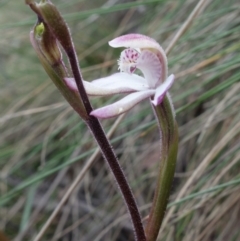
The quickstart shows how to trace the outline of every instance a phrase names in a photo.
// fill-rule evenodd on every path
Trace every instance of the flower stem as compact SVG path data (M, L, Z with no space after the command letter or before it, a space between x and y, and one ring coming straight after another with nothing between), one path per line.
M77 86L88 116L85 121L91 131L97 142L101 150L102 154L107 162L117 182L130 214L137 241L146 241L146 238L139 211L136 202L129 185L121 168L118 161L116 156L106 136L99 121L93 116L89 115L92 110L92 108L85 90L83 86L82 78L81 76L77 58L73 47L73 49L66 52L68 56L72 70L73 75L75 79Z
M157 121L158 121L161 140L161 147L160 164L157 182L153 202L148 221L146 228L147 241L156 241L163 220L167 205L168 200L170 193L172 182L174 177L175 167L177 157L178 145L178 131L177 124L173 115L173 112L169 97L166 95L161 105L157 106L153 106L155 113Z
M89 128L91 129L93 133L97 133L97 135L94 135L96 140L98 144L101 149L103 155L107 161L110 168L115 177L116 180L121 191L129 211L132 221L133 224L136 237L136 240L141 241L146 241L145 233L143 227L140 214L135 200L131 190L122 170L117 159L108 142L108 140L105 135L98 121L94 116L93 118L89 119L88 124Z
M88 118L90 118L90 113L93 109L92 108L89 100L87 94L83 85L83 80L81 75L80 68L78 62L77 56L76 55L74 46L70 47L72 48L66 49L65 48L66 53L68 56L72 71L74 77L77 85L80 96L83 102L85 108L88 115Z

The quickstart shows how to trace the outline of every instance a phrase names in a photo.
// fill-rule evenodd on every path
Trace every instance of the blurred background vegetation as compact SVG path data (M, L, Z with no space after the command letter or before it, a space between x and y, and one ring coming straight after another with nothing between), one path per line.
M188 30L178 41L169 55L169 73L174 73L178 77L170 92L175 105L180 134L179 154L174 182L165 221L158 240L195 241L207 240L222 241L240 241L240 133L240 41L240 4L238 0L216 0L210 1ZM97 146L84 124L64 100L43 70L29 42L29 33L36 20L35 14L21 1L0 0L0 9L0 166L0 227L11 240L32 240L45 222ZM110 48L107 43L111 39L122 34L135 32L151 36L166 48L176 32L182 25L198 2L194 0L144 0L140 1L104 0L95 1L79 0L51 0L57 5L70 27L76 47L84 78L89 81L117 71L117 59L121 50ZM116 184L102 157L98 157L45 234L43 240L84 241L133 240L132 227L122 199L117 190ZM135 195L143 217L147 216L153 195L159 155L158 131L149 103L145 101L130 111L120 123L111 140ZM111 98L91 98L94 107L111 102ZM116 119L102 121L107 132Z

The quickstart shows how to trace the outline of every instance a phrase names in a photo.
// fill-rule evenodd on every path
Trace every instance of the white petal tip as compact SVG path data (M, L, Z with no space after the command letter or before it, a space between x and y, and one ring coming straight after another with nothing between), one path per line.
M110 110L109 112L109 109L105 107L102 108L100 108L92 111L90 114L91 115L97 118L102 119L106 119L114 117L119 115L125 112L121 111L123 112L113 112Z
M152 104L156 106L161 104L164 98L167 93L168 90L170 89L174 82L175 76L172 74L171 74L162 85L159 86L156 90L156 92L154 98L151 102L152 102Z
M151 103L155 106L157 106L161 104L163 100L165 95L163 96L162 96L156 100L152 100Z
M78 89L74 78L64 78L64 80L67 86L72 90L78 92Z
M109 118L117 116L126 112L132 108L137 104L143 100L154 95L155 91L156 90L145 90L147 91L142 91L134 93L128 95L122 99L118 101L104 107L98 108L100 109L93 110L90 114L98 118L103 118L101 119L108 118Z

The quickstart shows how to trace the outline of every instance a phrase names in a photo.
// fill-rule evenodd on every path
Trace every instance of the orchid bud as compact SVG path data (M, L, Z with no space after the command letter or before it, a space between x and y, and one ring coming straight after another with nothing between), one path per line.
M40 39L43 51L44 51L47 58L50 63L53 64L60 62L62 58L62 55L58 46L56 39L51 33L48 29L48 26L42 23L39 23L35 28L35 33L36 37Z
M65 51L69 61L71 68L71 72L75 79L75 81L78 87L78 93L75 92L75 94L80 95L80 102L85 114L79 113L83 119L87 119L87 117L92 110L92 108L87 95L84 88L83 82L77 57L74 45L72 41L71 35L67 25L60 13L54 5L48 0L41 0L40 3L35 3L34 0L25 0L26 4L28 4L33 11L37 14L38 18L39 25L35 28L35 41L38 41L38 35L40 34L41 41L39 46L39 50L43 52L42 53L52 66L57 72L60 70L60 76L62 80L70 76L66 76L66 69L61 59L61 53L58 47L58 43L62 46ZM65 87L69 89L69 91L74 92L64 82ZM50 50L49 55L47 52ZM59 70L58 67L61 67Z
M64 78L68 77L66 68L62 59L62 55L56 39L52 34L47 25L41 22L37 24L34 28L34 30L30 32L30 40L37 54L39 59L45 70L49 76L65 98L73 108L83 119L87 119L87 114L82 102L78 93L70 89L65 83Z
M59 47L56 39L49 30L48 26L43 23L40 23L35 26L34 32L35 38L38 43L40 49L42 53L48 62L52 67L62 78L66 77L67 73L67 72L66 68L62 59L62 54Z
M72 49L72 39L67 25L57 8L48 0L43 0L39 2L41 3L36 3L32 0L26 0L26 2L38 16L41 21L47 26L54 36L60 43L66 52L73 50Z

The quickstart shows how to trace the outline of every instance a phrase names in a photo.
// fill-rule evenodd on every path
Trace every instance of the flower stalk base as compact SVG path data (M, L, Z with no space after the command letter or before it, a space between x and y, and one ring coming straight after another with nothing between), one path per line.
M155 191L153 202L148 221L145 231L147 239L147 241L156 241L164 216L166 209L174 175L177 156L178 146L178 128L177 124L175 120L173 109L170 98L167 94L162 102L159 106L152 105L158 122L160 132L161 148L160 163L158 175L157 184Z

